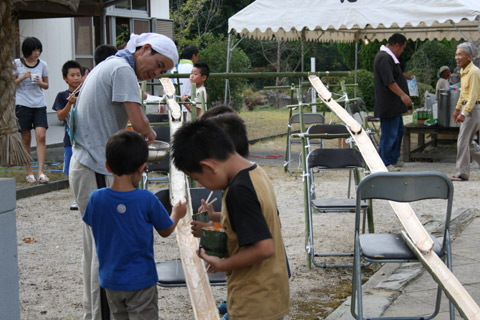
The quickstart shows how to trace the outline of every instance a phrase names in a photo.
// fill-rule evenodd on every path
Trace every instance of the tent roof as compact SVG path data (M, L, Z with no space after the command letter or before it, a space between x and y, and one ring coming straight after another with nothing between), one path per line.
M476 0L360 0L304 0L300 1L284 0L257 0L227 20L229 33L239 34L258 39L270 39L293 40L350 42L365 36L370 40L381 40L388 39L393 33L398 32L411 39L459 39L464 38L474 40L480 39L478 18L480 14L480 1Z

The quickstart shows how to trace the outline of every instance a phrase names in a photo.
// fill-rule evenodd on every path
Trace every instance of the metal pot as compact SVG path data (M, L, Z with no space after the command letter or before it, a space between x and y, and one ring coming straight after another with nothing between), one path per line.
M148 161L151 162L157 162L159 161L167 155L170 146L169 143L162 141L156 140L152 145L148 146L149 153L148 154Z

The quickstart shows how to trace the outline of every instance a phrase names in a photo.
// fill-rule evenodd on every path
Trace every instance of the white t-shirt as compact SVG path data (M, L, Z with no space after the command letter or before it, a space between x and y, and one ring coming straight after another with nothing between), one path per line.
M46 99L42 88L37 83L33 83L29 77L20 82L16 89L16 95L15 104L25 106L31 108L37 108L46 107ZM39 78L48 77L48 67L45 61L39 59L37 65L33 67L29 67L22 63L21 59L15 59L14 62L15 69L14 74L17 79L23 76L26 72L26 71L30 71L32 75L39 75Z

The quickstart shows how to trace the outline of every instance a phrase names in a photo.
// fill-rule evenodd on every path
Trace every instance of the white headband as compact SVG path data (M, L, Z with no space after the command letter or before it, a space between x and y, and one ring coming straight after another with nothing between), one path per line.
M137 47L140 47L146 44L151 44L152 49L168 58L176 65L178 61L178 53L177 48L173 41L169 38L163 35L156 33L143 33L139 35L132 33L128 42L125 48L132 53L134 53Z

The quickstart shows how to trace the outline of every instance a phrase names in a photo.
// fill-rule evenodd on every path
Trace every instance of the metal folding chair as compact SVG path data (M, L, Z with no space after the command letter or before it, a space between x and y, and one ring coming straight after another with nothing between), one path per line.
M164 261L156 262L156 266L159 279L158 284L165 287L179 287L186 286L181 260L174 260L170 261ZM191 188L190 191L193 211L195 212L201 204L201 199L207 199L211 191L204 188ZM169 189L162 189L156 193L156 195L167 211L170 215L172 208L170 201L170 193ZM224 272L218 272L216 273L209 273L208 275L211 285L226 285L226 276ZM218 191L213 191L211 199L218 198L219 200L214 202L213 205L215 211L221 211L222 197L223 191Z
M293 144L300 144L300 139L293 136L292 137L293 127L294 124L300 124L299 130L301 133L306 131L305 125L320 124L324 124L325 120L323 115L318 113L303 113L303 125L301 121L300 113L294 113L289 119L287 133L287 143L285 155L285 170L291 175L294 173L291 167L292 159L292 153L291 149ZM299 173L299 171L295 173Z
M354 266L352 284L351 313L357 319L365 319L362 294L362 287L361 260L378 263L418 262L417 258L407 245L401 234L393 234L377 233L361 234L360 229L361 222L362 201L369 199L379 199L398 202L410 202L429 199L446 199L446 208L443 235L443 241L431 235L434 245L433 249L439 257L443 259L451 271L452 265L452 260L449 228L453 198L453 186L450 180L446 175L436 172L378 172L365 177L360 183L357 189L354 249ZM435 307L432 313L428 315L388 317L388 319L433 319L439 311L442 291L438 285ZM454 306L450 301L450 319L454 319ZM386 319L386 317L369 317L368 319Z
M168 183L169 181L168 177L170 162L169 153L157 163L148 162L144 173L143 174L143 189L148 189L148 185L154 183ZM170 130L169 126L154 126L153 129L156 132L157 136L155 140L163 141L169 143L170 141ZM149 173L153 172L158 172L164 175L163 177L155 178L149 177Z

